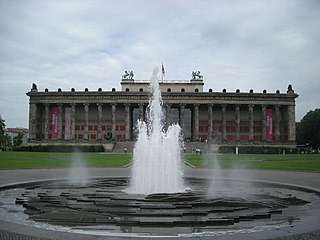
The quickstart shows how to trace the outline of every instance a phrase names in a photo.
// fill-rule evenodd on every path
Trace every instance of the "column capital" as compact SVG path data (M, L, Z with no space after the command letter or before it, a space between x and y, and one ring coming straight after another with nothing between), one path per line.
M97 103L96 102L97 106L102 106L104 104L102 103Z
M89 103L83 103L83 106L89 106Z
M76 105L76 103L70 103L70 107L71 105L72 107Z

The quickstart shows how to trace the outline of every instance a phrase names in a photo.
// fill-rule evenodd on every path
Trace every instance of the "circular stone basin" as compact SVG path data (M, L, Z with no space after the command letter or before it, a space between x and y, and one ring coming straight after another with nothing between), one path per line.
M0 215L3 220L54 230L97 235L120 236L126 235L135 236L178 236L183 237L198 236L212 236L226 234L231 235L270 231L278 231L288 227L292 228L299 224L309 225L310 221L319 222L320 202L319 193L304 188L273 183L222 179L215 180L213 184L208 183L208 179L189 178L185 179L186 184L190 189L180 193L163 193L148 195L131 194L126 192L129 181L127 178L98 178L89 180L86 186L68 183L68 180L58 180L29 183L9 189L0 192Z

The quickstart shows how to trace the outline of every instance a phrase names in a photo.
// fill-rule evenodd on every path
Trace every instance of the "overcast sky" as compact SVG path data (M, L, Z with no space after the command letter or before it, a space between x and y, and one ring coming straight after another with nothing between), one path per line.
M95 92L100 86L103 90L120 89L120 80L125 70L134 70L135 79L149 79L155 66L161 67L163 61L166 72L166 80L190 80L192 71L199 70L204 77L205 91L210 88L220 92L224 87L229 91L234 91L239 88L243 92L248 92L251 88L260 93L264 88L269 92L274 92L278 89L282 92L286 92L288 84L292 84L293 88L299 95L296 101L296 120L299 121L308 111L320 107L320 1L316 0L215 0L163 0L159 1L143 0L60 0L0 0L0 112L8 127L28 127L28 98L25 93L31 89L32 83L36 83L40 92L47 88L52 92L60 88L68 91L73 87L77 90L89 89Z

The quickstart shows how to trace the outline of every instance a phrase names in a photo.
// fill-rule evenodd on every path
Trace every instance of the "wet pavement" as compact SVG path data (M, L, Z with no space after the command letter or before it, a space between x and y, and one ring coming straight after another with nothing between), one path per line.
M304 186L311 189L320 190L320 173L316 173L293 171L245 170L240 169L228 170L194 169L186 166L184 172L186 177L215 179L223 178L236 180L238 179L252 181L264 181L287 184L297 186ZM125 234L117 237L79 234L61 232L23 226L6 222L0 219L0 239L78 239L117 239L140 238L141 236L132 236ZM261 232L256 232L248 234L244 233L235 235L229 234L223 234L215 236L215 239L291 239L320 239L320 230L311 222L310 226L302 225L297 225L294 227L282 228L277 231ZM0 170L0 185L7 185L24 182L43 180L68 178L69 174L69 169L18 169L16 170ZM130 177L130 168L108 168L88 168L88 177ZM180 237L191 239L211 239L212 236L196 235L185 237ZM154 236L142 236L145 238L154 238ZM278 233L284 231L281 235Z

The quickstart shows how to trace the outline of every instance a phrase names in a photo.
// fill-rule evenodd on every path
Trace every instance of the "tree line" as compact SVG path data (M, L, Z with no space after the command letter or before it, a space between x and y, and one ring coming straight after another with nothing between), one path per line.
M300 145L308 146L311 148L315 149L319 149L320 147L320 108L317 108L317 109L309 111L301 120L301 121L296 123L296 134L297 144Z
M5 132L5 120L0 116L0 150L7 150L13 148L11 147L16 147L21 145L23 141L23 133L18 133L18 135L12 138L7 134Z

